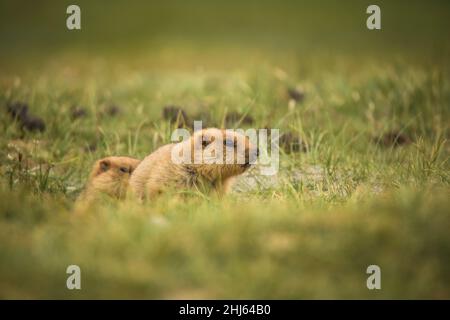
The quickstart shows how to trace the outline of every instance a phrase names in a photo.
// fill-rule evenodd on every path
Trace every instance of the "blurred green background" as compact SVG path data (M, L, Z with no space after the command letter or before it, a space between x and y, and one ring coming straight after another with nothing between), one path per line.
M125 55L144 54L152 57L155 52L167 51L167 59L173 60L173 66L189 62L195 65L207 65L209 60L201 60L212 53L223 53L210 59L216 65L223 61L225 65L251 63L253 54L268 59L267 52L281 57L292 56L299 59L313 55L330 56L345 54L369 56L375 59L380 59L387 54L400 54L412 57L423 57L425 52L428 59L443 59L448 53L448 33L450 21L450 4L446 1L376 1L382 12L382 31L371 31L366 28L366 8L372 2L359 0L341 1L326 0L314 1L205 1L201 0L185 1L138 1L129 2L123 1L77 1L82 13L82 31L68 31L65 25L67 5L74 3L70 1L41 1L34 3L23 1L0 1L0 30L2 62L8 64L7 58L22 57L28 61L31 57L42 58L50 54L55 55L62 51L81 52L89 58L97 54L109 55L114 54ZM189 50L192 56L185 57L185 53L182 49ZM227 58L226 52L238 54Z

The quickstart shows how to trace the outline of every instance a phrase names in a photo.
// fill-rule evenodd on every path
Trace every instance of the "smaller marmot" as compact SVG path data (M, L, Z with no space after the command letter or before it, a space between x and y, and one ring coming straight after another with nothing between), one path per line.
M130 187L133 193L140 199L151 198L163 192L167 188L190 189L199 190L207 192L214 190L219 194L226 193L230 188L234 177L243 173L255 162L258 155L258 150L246 136L234 131L214 128L196 131L190 138L178 143L168 144L159 148L144 159L132 174L130 181Z
M133 172L140 162L140 160L128 157L122 157L110 156L96 161L89 176L85 189L79 199L82 201L90 201L95 199L102 195L107 195L114 198L121 199L125 198L131 173Z

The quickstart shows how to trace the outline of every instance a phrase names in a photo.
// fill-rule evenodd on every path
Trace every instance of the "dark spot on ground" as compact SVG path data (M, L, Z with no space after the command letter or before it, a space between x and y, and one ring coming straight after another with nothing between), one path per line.
M286 153L305 152L307 151L307 147L303 140L297 135L299 134L294 134L294 133L289 131L289 132L282 133L279 139L279 143L280 145Z
M192 123L189 118L186 112L180 107L172 105L168 105L170 106L165 106L163 109L163 118L166 120L170 121L171 123L178 124L178 128L186 127L190 127Z
M373 139L375 143L376 143L382 146L389 147L395 147L403 145L407 145L411 143L412 139L407 135L398 131L390 131L385 133L380 136Z
M89 152L95 152L97 149L97 144L96 142L92 142L90 143L84 147L84 151Z
M21 102L13 102L7 104L7 111L12 117L18 121L21 121L27 117L29 108L27 103Z
M193 121L202 121L202 128L218 127L219 126L212 118L210 113L205 111L203 111L196 113L193 117Z
M296 88L288 88L287 92L289 96L289 98L295 100L296 102L300 102L303 101L304 97L304 92Z
M81 106L75 106L71 108L70 115L72 120L76 120L77 119L86 117L88 114L87 109Z
M38 131L40 132L44 132L46 128L46 127L45 123L43 119L35 116L29 115L26 118L21 121L21 127L26 130L32 132Z
M8 103L7 108L8 113L16 120L22 129L32 132L38 131L41 132L45 131L46 127L44 120L41 118L30 114L28 104L23 102L11 102L13 103Z
M227 127L236 124L240 123L238 124L250 125L254 123L254 118L247 114L243 114L236 112L230 112L226 114L225 119L225 123Z
M108 106L106 110L106 114L111 117L114 117L120 114L121 112L121 108L117 105L113 104L113 105Z
M309 151L307 145L303 139L297 134L290 131L281 131L280 129L279 136L279 147L284 150L285 153L289 154L290 153L305 152ZM271 138L271 129L268 125L264 127L267 131L269 141Z

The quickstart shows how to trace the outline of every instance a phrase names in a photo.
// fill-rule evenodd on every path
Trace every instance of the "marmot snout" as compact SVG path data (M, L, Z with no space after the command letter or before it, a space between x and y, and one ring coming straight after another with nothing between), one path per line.
M133 192L140 198L150 198L162 192L168 187L201 189L207 191L212 189L220 193L228 192L234 177L246 171L256 159L258 155L258 149L250 143L248 137L234 131L211 128L195 132L188 140L178 143L162 146L144 159L132 174L130 181L130 186ZM187 150L188 154L184 154Z

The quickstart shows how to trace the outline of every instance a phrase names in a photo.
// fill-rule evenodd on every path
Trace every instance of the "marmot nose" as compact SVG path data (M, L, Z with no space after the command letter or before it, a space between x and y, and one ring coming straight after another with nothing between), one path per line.
M253 149L250 149L246 150L245 161L246 164L254 163L257 159L259 155L259 149L257 148Z

